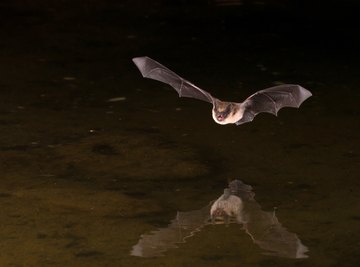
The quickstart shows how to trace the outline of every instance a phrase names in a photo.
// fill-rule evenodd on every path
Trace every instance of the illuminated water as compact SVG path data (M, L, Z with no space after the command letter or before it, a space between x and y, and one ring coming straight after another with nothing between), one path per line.
M358 56L353 39L354 30L332 23L322 30L320 21L313 29L311 20L283 24L281 19L263 24L259 21L259 17L270 18L269 12L238 16L226 9L205 11L198 9L151 6L141 10L140 0L130 6L109 1L95 4L45 3L35 6L9 1L1 4L0 75L0 173L0 266L289 266L357 266L360 260L359 143L359 101ZM184 242L166 250L163 256L146 258L129 255L144 234L166 228L179 211L184 213L199 210L218 198L234 178L252 186L257 205L267 214L274 213L283 227L295 234L308 249L308 258L296 259L265 255L263 250L239 224L206 225ZM195 100L178 98L174 91L161 83L143 79L131 61L132 56L148 55L159 60L199 86L226 100L242 100L255 91L280 82L299 83L314 93L299 109L283 109L277 117L266 114L259 115L253 122L242 126L219 126L212 121L210 105Z

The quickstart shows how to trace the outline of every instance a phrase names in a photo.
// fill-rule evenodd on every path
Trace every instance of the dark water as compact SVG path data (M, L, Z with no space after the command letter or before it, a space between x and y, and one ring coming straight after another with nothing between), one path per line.
M3 1L0 5L0 98L0 174L0 266L329 266L357 266L360 260L359 143L359 77L357 31L352 4L337 6L289 4L272 1L270 5L258 3L231 8L219 8L207 3L191 5L185 1L143 3L139 1L39 1L35 4L25 1ZM220 196L228 182L238 178L253 189L256 202L267 215L276 210L276 218L289 232L294 233L309 250L308 258L296 259L265 255L263 250L238 224L206 226L175 248L168 249L162 257L144 258L129 255L143 234L166 228L178 212L187 212L201 209ZM241 101L255 91L280 82L300 84L314 93L299 109L282 109L277 117L262 113L251 123L240 126L219 126L212 121L210 105L195 100L178 98L172 89L158 82L142 79L131 60L132 56L151 56L221 99Z

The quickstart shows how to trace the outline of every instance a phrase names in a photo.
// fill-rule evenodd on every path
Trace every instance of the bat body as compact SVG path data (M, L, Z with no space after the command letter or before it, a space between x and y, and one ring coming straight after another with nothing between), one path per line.
M267 112L276 115L279 110L283 107L293 107L297 108L308 98L312 95L310 91L298 85L287 84L276 86L259 91L250 96L243 102L239 103L222 101L214 97L206 91L198 87L149 57L137 57L132 59L140 71L143 77L160 81L170 85L178 92L180 97L186 97L193 98L211 103L213 105L212 112L212 116L215 122L219 124L234 124L239 125L247 122L251 122L258 113Z

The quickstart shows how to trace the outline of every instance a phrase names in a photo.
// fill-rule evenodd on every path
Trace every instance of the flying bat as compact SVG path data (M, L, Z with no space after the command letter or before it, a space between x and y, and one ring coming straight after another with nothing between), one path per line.
M237 224L249 235L253 242L263 250L263 254L274 256L289 258L307 258L306 252L309 250L301 241L298 236L285 228L279 221L274 211L264 211L255 199L255 194L251 186L246 184L239 180L234 180L224 189L224 193L218 199L199 209L190 211L177 212L176 216L167 227L163 227L141 236L137 244L133 246L130 254L134 256L145 257L154 257L163 256L166 251L173 248L177 248L180 244L185 242L205 227L221 225ZM236 235L219 240L223 242L232 238L238 238ZM212 228L214 232L217 229Z
M310 91L298 85L290 84L285 84L268 88L263 90L258 91L240 103L222 101L214 97L209 93L183 78L158 62L146 56L133 58L133 61L140 71L143 77L157 80L170 85L177 91L180 97L186 97L193 98L211 103L213 105L212 112L212 116L215 122L222 125L227 124L234 124L239 125L247 122L251 122L258 113L265 112L276 115L281 108L286 107L292 107L297 108L308 98L312 95Z

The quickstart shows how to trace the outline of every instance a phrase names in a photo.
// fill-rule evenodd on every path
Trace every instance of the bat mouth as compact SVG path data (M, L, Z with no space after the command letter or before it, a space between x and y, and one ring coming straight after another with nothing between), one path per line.
M217 117L216 117L218 121L224 121L225 120L225 116L221 115L217 115Z

